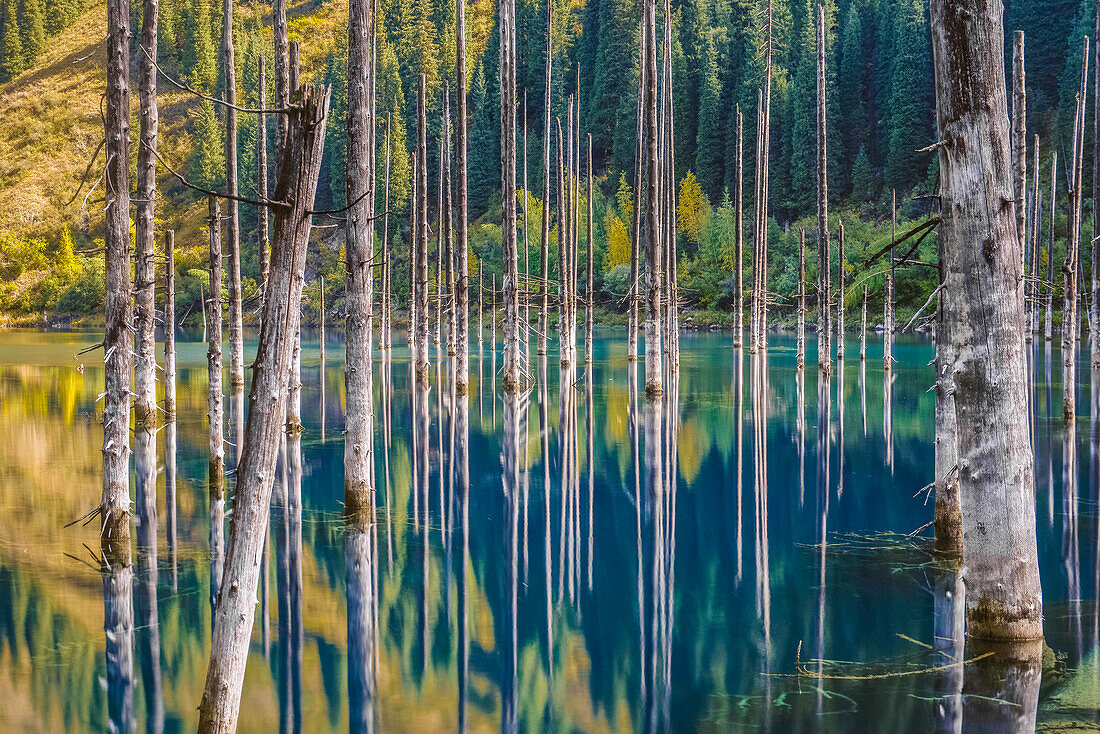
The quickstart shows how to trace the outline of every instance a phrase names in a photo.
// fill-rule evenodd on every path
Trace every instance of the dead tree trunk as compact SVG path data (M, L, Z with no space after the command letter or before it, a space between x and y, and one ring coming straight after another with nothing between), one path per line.
M392 253L389 246L389 228L388 224L389 214L390 186L390 132L391 126L389 117L387 117L386 126L386 140L385 181L382 246L384 259L383 272L382 317L380 347L386 350L390 350L392 346L391 340L392 330L392 305L391 301L392 281Z
M484 300L483 295L484 291L483 286L483 272L482 265L484 264L479 261L479 272L478 295L477 304L478 302L477 338L479 349L483 343L483 322Z
M633 213L631 225L631 247L630 282L627 295L628 304L628 361L638 361L639 301L639 287L641 266L642 228L642 192L644 185L643 179L645 168L645 146L644 107L647 67L643 54L639 55L639 73L636 132ZM646 48L646 36L649 31L643 17L640 33L640 49Z
M262 306L268 280L270 253L268 210L266 206L258 206L257 211L257 220L259 255L261 262L260 302ZM265 114L259 113L258 118L257 147L257 192L261 202L268 199L267 122ZM258 108L262 110L266 105L266 63L264 55L258 57Z
M1091 260L1091 295L1090 328L1091 332L1090 365L1092 369L1100 369L1100 332L1091 319L1100 319L1100 242L1100 72L1100 16L1100 3L1095 9L1095 32L1093 37L1096 57L1094 72L1094 125L1092 183L1092 235ZM1036 159L1038 146L1036 141Z
M593 360L594 293L593 263L594 259L593 204L592 142L590 132L587 137L587 194L586 289L586 299L585 303L586 313L585 332L586 356L585 362L590 364Z
M892 354L892 346L894 330L893 326L894 274L894 254L891 248L889 265L885 275L884 300L884 322L883 329L884 351L884 370L888 372L892 370L893 359ZM892 191L891 226L891 242L896 242L896 191Z
M1081 209L1083 194L1083 159L1086 87L1087 81L1089 40L1085 36L1082 59L1081 78L1075 111L1074 133L1069 174L1069 228L1063 273L1064 279L1064 298L1062 332L1062 370L1064 416L1068 418L1075 415L1076 387L1075 375L1078 315L1078 279L1081 236Z
M679 367L678 285L677 200L675 159L675 134L673 100L672 40L672 25L671 6L669 0L664 1L664 38L662 84L662 112L666 131L664 147L665 161L664 216L666 223L666 249L668 294L666 339L671 368L675 370Z
M319 176L329 96L328 88L305 86L300 91L299 105L289 113L287 141L280 162L274 199L288 203L276 209L268 296L265 302L250 396L247 422L234 501L234 516L227 550L222 588L214 619L210 662L199 712L198 732L228 734L236 729L249 643L252 634L261 556L266 537L271 492L288 385L290 362L300 319L300 303L313 202Z
M503 294L504 312L503 318L504 334L503 385L505 393L517 393L520 387L518 243L517 236L516 191L516 52L515 0L502 0L499 5L500 39L500 72L502 195L503 218L502 225Z
M1057 206L1057 200L1056 196L1057 184L1058 154L1056 150L1052 153L1051 176L1050 218L1047 252L1046 288L1044 337L1046 341L1053 341L1053 296L1054 286L1053 256L1055 240L1055 226Z
M407 338L411 352L410 365L415 373L416 355L418 292L417 278L418 274L418 253L420 220L419 199L419 167L418 150L414 147L411 171L411 178L412 186L409 213L411 236L409 248L409 314L407 332Z
M828 204L826 106L825 35L825 23L824 6L819 4L817 12L817 170L818 281L818 367L827 373L831 370L830 318L831 296L831 261Z
M284 110L289 104L291 92L288 31L286 11L287 7L287 0L273 0L272 12L275 64L275 87L277 107ZM287 115L276 115L276 129L275 152L277 159L282 159L287 132Z
M299 326L295 334L295 343L292 356L291 373L288 389L288 395L286 411L286 433L293 435L300 434L304 429L301 417L301 321L299 315ZM292 95L297 92L299 85L299 45L296 41L288 43L288 50L289 88ZM301 308L301 303L300 298L297 307L300 314Z
M235 55L233 39L233 23L234 0L223 0L223 32L222 45L226 108L225 113L225 148L226 180L229 197L227 201L227 229L229 249L228 258L229 271L228 276L230 363L230 389L234 392L243 389L244 382L243 351L243 327L240 254L239 208L236 198L238 194L237 129Z
M417 305L416 318L417 318L414 362L418 382L427 384L429 377L428 344L429 334L428 265L427 164L426 77L421 73L418 78L417 167L415 174L418 191L417 202L417 223L415 285Z
M736 319L734 337L734 347L743 347L744 341L744 319L743 315L744 303L743 258L744 241L743 232L743 118L739 103L735 107L736 128L735 181L735 264L736 294Z
M457 266L454 250L451 174L450 111L450 93L448 83L444 80L443 93L443 105L444 167L443 227L445 247L448 327L447 334L447 354L456 357L458 318L455 295Z
M156 425L155 297L155 234L156 160L158 121L155 62L157 51L158 0L144 0L142 8L142 30L140 44L143 52L140 62L140 136L138 152L135 230L134 303L134 325L136 336L134 368L134 391L135 431L152 431Z
M860 358L861 362L866 362L866 338L867 316L867 286L865 285L863 289L863 296L861 320L860 345Z
M646 394L651 400L663 394L662 373L662 346L660 312L661 272L661 248L657 122L658 103L656 65L655 22L655 0L643 0L643 20L645 27L642 60L646 70L643 111L646 134L646 192L645 231L646 253L646 312L645 335L646 367Z
M1031 201L1032 219L1029 232L1030 261L1027 274L1029 278L1027 291L1028 297L1026 306L1028 318L1027 328L1028 340L1040 333L1040 313L1039 300L1041 292L1040 264L1042 208L1042 191L1039 179L1039 137L1036 133L1033 137L1033 179L1031 191Z
M444 274L444 236L443 232L444 224L443 199L444 191L444 158L445 152L444 137L441 133L438 155L439 168L438 175L436 259L437 268L436 277L436 312L434 342L437 347L437 355L441 354L442 334L443 306L445 299Z
M104 543L116 543L121 547L129 548L129 476L130 386L132 359L130 328L131 310L129 184L129 5L118 0L108 0L107 83L105 102L106 171L105 244L105 335L103 344L105 369L105 400L103 418L103 479L100 512L102 520L101 538Z
M958 314L953 292L946 290L945 279L948 269L959 264L952 259L956 254L947 248L943 235L937 238L940 292L937 298L935 334L936 357L935 410L934 466L935 490L934 521L936 550L949 558L960 559L963 554L963 538L962 511L960 500L958 439L955 404L955 388L953 368L957 357L953 352L956 337L951 330L957 328Z
M524 194L523 213L524 278L523 287L523 323L522 327L524 360L529 364L530 344L530 285L531 281L529 251L529 218L530 198L528 173L527 92L525 88L522 107L523 119L522 135L523 141L523 190Z
M930 10L936 88L942 206L942 221L938 235L948 256L945 287L946 299L957 316L949 332L954 388L960 492L963 515L963 551L967 574L967 628L975 638L1026 639L1042 636L1042 601L1037 559L1034 508L1034 478L1027 415L1027 394L1019 256L1014 209L1003 205L1012 198L1009 124L1004 76L1002 8L1000 2L932 0Z
M799 229L799 268L797 300L796 364L798 369L803 369L805 365L805 302L806 298L805 283L805 229Z
M557 121L557 196L558 242L557 262L558 278L558 308L559 358L561 367L570 364L567 331L567 275L568 225L567 221L568 203L566 199L566 181L564 140L560 118Z
M552 37L552 19L553 3L547 3L547 25L546 62L543 109L544 115L543 144L543 175L542 220L540 250L540 297L537 355L547 355L548 311L548 302L550 214L549 206L551 169L550 164L551 126Z
M844 360L845 343L844 326L845 292L845 230L842 220L838 228L838 242L839 248L838 266L837 307L835 331L837 343L837 361Z
M374 244L371 223L374 212L374 171L371 165L371 146L373 74L372 58L373 24L368 0L350 0L348 27L348 95L346 185L346 199L349 203L346 232L346 329L345 388L346 392L344 465L345 477L345 511L352 517L372 506L373 488L372 458L374 445L372 345L373 323L373 274ZM323 283L322 277L322 346L324 339Z
M209 333L207 360L208 364L208 473L209 495L211 502L224 501L224 457L222 383L222 285L223 279L220 206L216 197L210 196L208 201L210 304L211 323ZM212 527L211 534L218 530Z
M1013 189L1014 194L1019 256L1023 266L1026 243L1026 208L1023 203L1026 196L1027 159L1026 130L1026 85L1024 60L1025 42L1024 32L1017 30L1013 35L1012 80L1012 143Z
M165 255L166 259L164 284L165 298L163 314L164 332L164 388L165 398L164 403L165 421L174 421L176 414L175 336L175 270L174 247L174 231L169 230L165 235Z

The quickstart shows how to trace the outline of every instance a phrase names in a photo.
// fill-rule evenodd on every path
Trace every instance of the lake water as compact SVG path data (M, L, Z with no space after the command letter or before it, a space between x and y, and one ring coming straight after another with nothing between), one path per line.
M391 362L375 359L377 511L373 525L349 529L343 517L343 345L331 334L324 362L314 335L303 337L303 438L287 442L273 500L268 559L241 705L241 732L384 731L763 731L784 732L1035 731L1095 731L1100 721L1098 483L1092 379L1079 375L1079 416L1068 437L1061 415L1060 356L1033 353L1038 527L1048 646L1041 671L962 647L959 572L934 560L930 528L909 536L932 518L932 504L920 490L933 479L933 345L919 338L900 338L892 381L885 381L879 341L869 344L866 364L849 341L847 362L821 383L812 346L804 376L796 369L793 339L773 335L766 359L733 349L727 334L683 334L678 386L655 407L636 394L619 331L600 330L591 367L563 373L553 344L548 365L532 359L531 372L547 379L517 406L505 403L491 343L473 351L469 405L469 491L464 493L453 458L461 453L446 363L433 365L431 389L419 398L410 389L409 352L399 334ZM97 525L62 527L99 503L103 365L97 352L74 356L99 334L0 331L0 699L0 728L8 732L193 731L205 676L211 630L211 517L222 513L208 501L205 346L196 332L179 337L178 422L157 432L157 508L136 498L133 569L100 570ZM226 439L236 441L233 400L226 399Z

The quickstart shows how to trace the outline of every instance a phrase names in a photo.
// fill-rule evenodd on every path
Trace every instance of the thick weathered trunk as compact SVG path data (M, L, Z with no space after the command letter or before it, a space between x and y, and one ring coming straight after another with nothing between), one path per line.
M796 364L798 369L803 369L805 365L805 302L806 298L805 283L805 229L799 229L799 258L798 287L796 300L797 306L796 357Z
M504 310L503 321L504 331L503 386L505 393L516 393L520 387L520 369L519 294L516 188L516 39L515 0L501 0L499 7L500 35L500 69L502 205L503 212L502 231L502 281Z
M175 334L175 282L174 231L170 230L165 235L165 255L166 259L164 280L165 296L163 313L164 333L164 412L166 421L174 421L176 416Z
M158 121L155 62L157 51L158 0L144 0L142 6L141 57L139 65L140 125L135 206L135 245L133 317L136 340L134 364L134 407L135 431L152 431L156 425L155 296L155 234L156 160Z
M744 253L743 220L743 198L744 194L743 183L743 118L739 102L735 108L736 115L735 192L735 249L736 317L734 337L734 347L742 347L744 343L744 306L743 257Z
M959 317L957 303L953 300L956 294L942 287L938 295L934 338L936 349L935 419L934 458L935 500L934 512L935 546L938 552L950 558L961 558L963 553L962 509L960 501L958 442L955 403L955 388L953 366L955 362L953 330ZM944 279L949 269L959 267L954 252L947 248L942 234L937 240L940 285L944 287Z
M586 356L585 362L590 364L593 360L594 293L593 264L594 260L593 201L592 144L591 133L587 137L587 177L586 278L585 305L586 310L585 333Z
M369 0L350 0L348 26L348 90L346 198L350 205L347 213L345 286L346 296L345 389L346 393L344 466L345 478L345 511L354 516L371 508L374 487L372 463L374 442L372 344L373 322L373 274L374 242L372 225L374 204L374 171L371 165L371 130L373 126L371 96L373 92L371 54L374 35Z
M107 697L108 731L117 732L137 732L134 699L134 619L133 586L134 575L128 537L125 542L104 550L104 556L108 563L101 574L104 604L105 657Z
M549 201L550 191L551 102L552 52L552 24L553 4L547 3L547 24L546 61L543 110L544 114L543 141L543 174L542 219L540 249L540 273L539 318L537 355L547 355L548 311L548 302L550 215Z
M646 173L645 213L646 289L645 352L646 360L645 381L647 398L656 398L663 394L662 373L662 349L660 300L662 273L658 151L657 128L658 97L657 92L655 25L655 0L643 0L643 21L645 28L642 62L646 70L643 110L646 133L645 147Z
M418 192L416 205L417 225L415 246L416 250L415 288L416 310L414 366L418 382L426 384L429 378L428 346L429 330L428 260L427 163L426 79L424 73L418 76L417 109L417 155L415 176Z
M222 42L225 108L225 169L228 197L227 201L228 271L230 364L230 389L234 391L242 389L244 384L243 347L243 329L240 252L239 208L237 199L238 189L236 85L235 60L233 36L234 0L223 0L223 33Z
M819 5L817 9L817 102L816 106L817 132L817 158L816 162L817 192L818 266L818 368L828 373L831 369L831 332L830 323L831 297L831 248L829 226L827 160L825 40L825 24L824 5Z
M257 221L259 256L261 264L260 293L261 306L266 291L270 262L269 218L267 206L258 206L257 211ZM261 112L258 116L257 147L257 192L260 200L265 201L268 195L267 115ZM258 108L264 110L266 105L266 63L265 56L261 54L258 58Z
M100 513L102 521L101 536L104 542L116 542L128 546L130 506L129 477L130 389L133 360L129 327L131 323L129 142L129 8L120 0L108 0L107 83L105 102L106 172L105 205L105 335L103 344L105 369L105 399L103 417L103 477Z
M948 332L957 430L958 475L963 516L963 555L967 573L967 623L971 637L1024 640L1042 636L1042 601L1037 558L1034 509L1034 478L1027 415L1027 394L1019 256L1014 208L1005 204L1012 200L1009 122L1004 78L1002 9L1001 2L932 0L930 8L936 89L942 207L939 237L948 261L945 270L945 300L955 314Z
M253 626L262 549L265 542L273 475L277 456L295 334L298 332L306 250L311 226L311 214L320 169L329 95L328 89L309 86L301 88L299 108L289 113L288 137L280 163L275 199L289 204L276 210L268 296L265 303L249 401L248 417L234 500L234 516L227 550L223 586L214 620L211 656L199 716L198 730L201 734L234 732L237 724L249 642Z
M223 279L220 206L216 197L210 196L208 202L210 305L210 325L207 357L208 367L208 478L209 496L211 504L224 500L224 451L222 383L223 364L222 359L222 287ZM221 528L211 526L211 536L220 538ZM216 597L218 584L212 582L212 595ZM219 545L212 542L212 550Z

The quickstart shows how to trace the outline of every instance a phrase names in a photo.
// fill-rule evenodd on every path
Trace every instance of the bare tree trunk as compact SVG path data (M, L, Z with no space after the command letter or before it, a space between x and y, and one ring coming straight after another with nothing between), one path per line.
M286 11L287 0L273 0L272 12L275 64L275 87L277 107L284 110L289 104L291 94L288 31ZM276 129L275 152L277 159L282 160L288 126L287 115L276 115Z
M389 229L390 171L391 160L390 145L390 134L391 126L390 117L386 119L386 139L385 182L382 246L384 259L383 272L382 317L382 332L380 348L390 350L392 346L391 338L392 334L392 304L391 300L392 284L392 259L393 255L389 246Z
M756 131L756 163L754 173L754 182L753 265L753 277L750 307L750 353L755 354L759 348L758 341L759 302L761 295L761 209L762 201L761 186L764 164L762 157L763 135L763 90L758 88Z
M105 369L105 400L103 418L103 478L100 514L102 519L101 538L105 544L115 543L128 549L130 505L129 478L130 387L132 360L130 331L131 310L129 187L129 6L119 0L108 0L107 83L105 102L106 172L105 243L105 335L103 344Z
M866 362L866 338L867 316L867 287L865 284L863 291L863 296L861 322L860 345L860 358L861 362Z
M417 314L418 302L418 256L420 219L419 198L419 150L414 147L411 171L412 188L409 213L411 236L409 248L409 314L407 332L407 338L411 352L410 365L415 373L417 332L418 318Z
M163 314L164 332L164 403L165 421L174 421L176 416L175 326L175 278L174 231L170 230L165 235L165 298Z
M743 226L743 118L739 103L735 107L736 116L736 145L735 166L736 170L735 209L735 268L736 290L736 319L734 339L734 347L743 347L744 341L744 314L743 251L744 247Z
M443 208L444 186L444 178L445 136L441 133L438 155L439 168L438 173L436 260L437 267L436 278L436 308L435 331L433 340L437 347L437 355L441 353L442 335L443 305L445 298L444 275L444 213Z
M662 395L662 345L660 316L661 266L661 246L657 125L658 98L657 91L655 27L655 0L643 0L643 20L645 27L642 61L646 70L643 111L646 134L646 202L645 223L646 258L646 322L645 327L646 377L645 381L647 398L653 399Z
M845 356L844 312L845 307L845 229L842 220L838 227L839 250L838 269L837 304L837 309L835 331L837 343L837 361L843 360Z
M295 305L299 312L298 327L295 332L295 342L292 354L291 372L288 388L288 397L286 407L286 432L291 435L296 435L302 433L304 427L301 418L301 325L300 313L301 309L301 298ZM299 87L299 45L297 41L288 43L288 79L290 94L296 93Z
M1042 604L1035 535L1033 462L1028 432L1027 395L1019 253L1014 210L1003 203L1012 199L1009 125L1004 77L1002 8L1000 2L932 0L930 10L936 85L942 213L939 235L947 255L945 299L957 316L949 331L954 387L960 492L963 515L963 551L967 574L967 627L975 638L1028 639L1042 636Z
M594 293L593 263L594 259L593 204L592 144L591 132L587 136L587 204L586 281L586 320L585 325L586 363L591 363L593 359ZM592 461L591 456L588 461Z
M1082 172L1084 145L1085 101L1088 65L1089 39L1085 36L1083 49L1080 86L1075 111L1074 134L1070 164L1069 208L1070 212L1065 263L1063 268L1064 282L1064 299L1062 333L1062 370L1064 416L1068 418L1075 415L1076 389L1075 371L1077 342L1078 294L1078 265L1081 241L1081 206L1083 195Z
M760 185L758 210L760 219L758 232L760 253L759 299L758 303L757 344L758 348L767 348L767 271L770 181L769 173L770 155L770 115L772 84L772 61L775 42L774 11L774 0L767 0L764 15L764 50L765 82L761 97L760 130L761 139L759 160L760 164Z
M884 370L888 372L892 370L893 359L892 354L892 347L894 328L893 321L894 301L894 254L891 248L889 266L886 272L884 292L884 329L883 333L884 347ZM896 242L896 191L892 191L891 226L891 243Z
M550 217L549 205L551 168L550 164L551 128L552 32L552 19L553 3L547 3L547 23L546 62L543 111L544 115L543 146L543 174L542 221L540 251L540 304L537 355L547 355L549 256Z
M227 550L224 580L214 620L210 662L199 712L198 732L202 734L234 732L237 724L249 642L252 633L262 549L265 542L273 475L277 456L294 341L300 321L300 303L313 202L320 170L329 95L328 88L302 87L298 108L289 113L288 136L280 162L274 199L289 203L276 209L268 296L265 302L249 402L248 419L241 455L234 501L234 516Z
M419 74L418 80L417 115L417 155L415 175L418 191L416 212L418 220L415 246L416 250L415 287L416 312L414 365L418 382L427 384L429 377L428 344L429 334L428 260L427 163L426 78L424 74Z
M445 250L448 324L447 337L447 354L456 357L457 343L457 321L458 317L455 297L457 264L455 260L453 228L453 213L451 179L450 108L450 93L448 84L445 79L443 89L443 99L444 117L443 121L444 151L444 197L443 201Z
M1100 333L1092 320L1100 318L1100 241L1100 5L1097 5L1095 12L1094 52L1096 57L1094 73L1094 126L1092 180L1092 231L1091 264L1091 295L1090 328L1091 332L1090 363L1092 369L1100 369ZM1036 159L1038 146L1036 135Z
M259 255L261 262L260 301L262 305L266 291L270 262L269 219L267 206L258 206L257 211L257 220ZM257 190L260 201L265 201L268 197L267 123L266 115L261 112L258 116L257 149ZM258 108L262 110L266 105L266 63L265 56L261 54L258 59Z
M517 223L516 202L516 39L515 0L502 0L499 5L500 39L501 154L502 166L502 239L504 323L503 387L506 394L519 392L520 386L520 368L519 295Z
M348 95L346 185L346 199L348 203L345 251L346 255L345 390L346 394L344 467L345 477L345 512L353 518L372 506L374 483L372 464L374 439L372 345L373 323L373 276L374 242L371 224L374 213L374 172L371 162L373 67L371 63L374 28L368 0L350 0L348 27ZM322 276L322 346L324 341L323 278Z
M154 431L156 424L155 296L155 234L156 160L158 121L155 63L157 48L158 0L143 0L142 15L140 74L140 138L138 151L135 232L134 301L134 328L136 336L134 367L134 408L135 431ZM149 437L154 443L155 454L155 437Z
M1012 79L1012 145L1013 183L1019 255L1023 266L1026 243L1026 208L1023 203L1026 196L1027 156L1026 131L1026 107L1025 48L1025 37L1023 31L1018 30L1013 33Z
M803 369L805 365L805 302L806 298L805 283L805 229L799 229L799 267L797 301L796 365L799 370Z
M955 377L953 369L958 356L953 352L956 338L952 330L958 328L959 321L958 304L954 300L956 293L948 291L945 280L949 268L958 266L954 253L948 249L946 239L942 235L937 238L940 292L937 298L935 333L936 358L935 413L934 465L935 491L934 522L936 551L950 558L961 559L963 554L963 525L959 477L958 433L955 403Z
M523 287L523 356L529 367L530 340L530 281L529 238L529 219L530 197L528 176L527 139L527 92L525 88L523 98L523 126L522 130L523 142L523 190L524 194L523 213L524 278Z
M483 263L479 262L478 304L478 314L477 332L479 349L483 343L483 312L484 308L483 269L482 270Z
M325 343L326 339L325 330L325 315L326 311L325 300L325 280L323 275L319 275L318 281L319 291L319 349L321 361L325 359Z
M233 18L234 0L223 0L223 28L222 47L225 90L225 154L227 191L230 196L227 200L229 253L228 258L229 271L228 276L230 363L230 391L242 389L244 384L243 349L243 328L240 253L239 206L235 198L238 194L236 83L235 60L233 37L234 22Z
M568 249L568 224L567 220L569 207L566 196L566 178L564 141L560 117L557 121L558 160L557 192L558 240L557 266L558 274L558 311L559 353L560 367L570 365L567 330L567 313L568 291L567 271Z
M630 283L627 294L628 304L628 361L638 361L639 306L640 302L639 287L641 271L642 201L643 180L645 169L645 136L647 132L644 125L644 106L647 69L644 56L640 53L636 133L634 184L634 208L631 225L631 246ZM640 49L645 49L649 30L643 18L640 33Z
M831 369L831 335L830 324L831 292L831 262L828 201L826 106L825 35L825 24L824 5L819 5L817 9L817 169L818 284L818 368L828 373Z
M1033 215L1029 235L1031 254L1031 261L1029 265L1029 293L1030 297L1027 305L1029 320L1027 325L1029 338L1040 333L1040 313L1039 300L1041 291L1040 263L1042 207L1042 191L1039 179L1039 137L1036 133L1033 138L1033 168L1032 207Z
M1053 295L1054 287L1053 256L1055 240L1055 228L1057 204L1057 179L1058 157L1056 149L1052 154L1051 175L1050 220L1047 253L1046 296L1045 341L1053 341Z
M212 504L224 501L224 458L222 380L223 363L222 358L222 285L223 279L220 206L216 197L210 196L208 200L210 303L211 324L209 335L207 359L208 363L208 479L209 499ZM213 552L220 546L221 527L211 527L211 539L218 538L218 542L212 542L212 558L216 558L218 554ZM212 579L212 595L216 598L219 579Z

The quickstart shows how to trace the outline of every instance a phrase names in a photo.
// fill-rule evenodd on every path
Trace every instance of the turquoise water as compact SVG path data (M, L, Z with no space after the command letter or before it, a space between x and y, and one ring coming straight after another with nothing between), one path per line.
M370 527L349 529L343 519L343 345L331 333L323 362L315 334L303 336L303 438L288 441L274 494L265 593L261 593L241 709L240 731L432 731L793 731L861 732L1050 730L1061 721L1097 726L1100 697L1097 513L1098 485L1092 378L1079 375L1079 417L1068 436L1061 415L1060 356L1039 343L1033 355L1037 513L1048 647L1040 669L961 646L959 575L933 558L930 528L933 504L920 491L933 477L933 344L917 336L900 339L891 382L884 379L879 341L862 364L854 341L828 381L796 369L793 339L774 335L765 358L734 350L726 333L684 333L678 382L656 409L632 390L624 340L611 329L599 331L591 367L561 371L555 344L545 366L533 357L529 371L546 377L518 406L505 404L492 344L474 345L469 413L469 492L456 479L453 399L446 358L435 364L427 396L414 397L403 337L390 360L375 359L377 513ZM102 369L94 354L74 355L95 333L0 332L0 679L0 729L16 731L193 731L209 653L211 588L211 507L208 499L205 347L198 332L179 337L178 423L157 433L156 513L138 500L131 585L124 569L100 570L97 525L62 527L98 503ZM133 610L132 638L105 635L105 614L111 619ZM225 437L236 443L235 402L227 396ZM417 420L413 401L426 399L427 424Z

